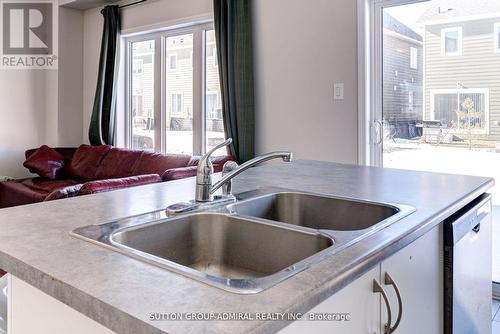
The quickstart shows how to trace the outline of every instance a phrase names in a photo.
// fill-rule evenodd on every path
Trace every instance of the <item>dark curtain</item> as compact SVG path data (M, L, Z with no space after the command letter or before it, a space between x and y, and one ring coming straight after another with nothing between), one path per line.
M101 12L104 18L103 31L99 67L97 86L89 131L89 140L92 145L114 144L115 121L116 105L116 87L118 74L119 58L118 47L120 35L120 20L119 7L115 5L104 7Z
M231 153L241 163L251 159L255 156L255 131L253 55L251 0L214 0L214 19L221 87L223 104L223 117L226 136L232 138L233 142L230 146Z

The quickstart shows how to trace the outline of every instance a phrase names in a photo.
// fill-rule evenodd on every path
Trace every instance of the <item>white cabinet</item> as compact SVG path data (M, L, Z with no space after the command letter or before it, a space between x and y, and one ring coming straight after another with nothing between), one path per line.
M382 291L387 297L388 304L391 310L391 326L395 326L399 313L401 315L399 324L392 333L400 334L438 334L443 332L443 275L442 254L443 246L442 227L438 226L384 261L334 295L310 310L308 314L321 313L351 313L351 318L349 322L333 321L296 321L282 330L280 334L318 333L387 334L385 326L388 316L386 303L380 292L374 292L374 282L379 283ZM387 272L395 284L385 280ZM400 295L402 308L399 308L397 293Z
M443 312L444 308L443 301L444 288L443 281L443 242L442 227L438 226L381 263L381 274L380 281L384 283L386 272L394 281L396 285L383 285L388 297L392 312L392 323L394 324L400 311L398 306L396 287L401 295L402 307L401 321L394 333L415 334L439 334L443 332ZM387 315L386 308L382 299L381 311L382 327L387 321Z
M306 320L296 321L282 330L280 334L300 334L304 333L325 334L337 333L368 334L379 334L380 322L380 299L378 295L373 293L373 281L379 277L380 273L379 266L377 266L331 297L309 311L304 317L305 320L310 315L341 313L350 313L350 321L312 321Z
M114 332L57 300L16 277L9 275L8 284L8 334L60 334L64 333L79 334L113 334Z

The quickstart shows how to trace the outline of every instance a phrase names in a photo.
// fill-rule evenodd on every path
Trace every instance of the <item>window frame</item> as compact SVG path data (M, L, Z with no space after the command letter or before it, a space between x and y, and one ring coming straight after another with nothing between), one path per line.
M430 120L435 120L435 96L442 94L457 94L457 106L460 102L460 94L483 94L485 99L485 103L484 118L485 125L484 129L473 129L471 132L475 134L489 134L490 132L489 120L490 116L490 90L487 88L471 88L473 89L467 88L462 89L456 88L458 89L430 89ZM467 130L459 129L458 132L460 133Z
M441 29L441 55L444 56L461 56L463 52L463 28L461 27L449 27L451 28L447 28ZM457 51L455 52L446 52L446 34L451 32L456 32L458 33L457 40Z
M131 90L133 77L132 68L132 43L151 40L155 42L154 67L153 73L154 77L154 108L153 112L155 121L154 150L158 152L167 152L167 129L164 125L167 117L166 71L170 66L170 60L167 51L167 38L188 34L193 34L193 59L192 63L193 69L193 155L200 155L206 153L206 110L205 106L206 92L205 72L207 67L212 65L206 62L206 32L214 29L213 21L200 22L179 28L167 28L160 31L142 33L123 37L124 53L124 78L125 118L125 128L122 135L126 147L131 148L133 136L131 101L133 95Z
M500 22L498 22L494 24L494 31L493 35L494 39L494 52L496 53L500 53Z

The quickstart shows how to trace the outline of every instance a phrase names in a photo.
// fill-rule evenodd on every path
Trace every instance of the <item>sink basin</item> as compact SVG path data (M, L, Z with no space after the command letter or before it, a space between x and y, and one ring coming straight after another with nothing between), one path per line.
M316 231L303 228L286 228L263 222L258 222L228 214L212 213L195 213L187 215L121 229L110 234L108 245L137 258L203 281L230 291L240 293L257 293L310 266L314 261L313 256L331 247L334 243L331 238Z
M229 210L239 215L261 218L288 224L323 230L348 231L356 231L368 229L383 222L388 222L389 218L394 217L405 211L395 206L349 199L332 197L298 192L281 192L258 197L227 206Z
M234 293L251 294L260 292L333 255L414 211L412 207L371 202L292 191L272 191L263 189L240 196L240 200L228 205L227 201L221 204L213 203L201 207L198 211L173 216L165 210L157 211L102 224L81 227L71 232L73 236L107 247L140 260Z

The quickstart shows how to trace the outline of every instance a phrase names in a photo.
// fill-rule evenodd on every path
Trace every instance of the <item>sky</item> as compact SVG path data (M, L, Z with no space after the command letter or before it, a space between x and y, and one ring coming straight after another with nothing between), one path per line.
M422 14L431 6L432 1L428 1L430 2L425 2L387 8L385 10L388 14L394 17L421 35L423 35L423 29L417 25L417 21Z

